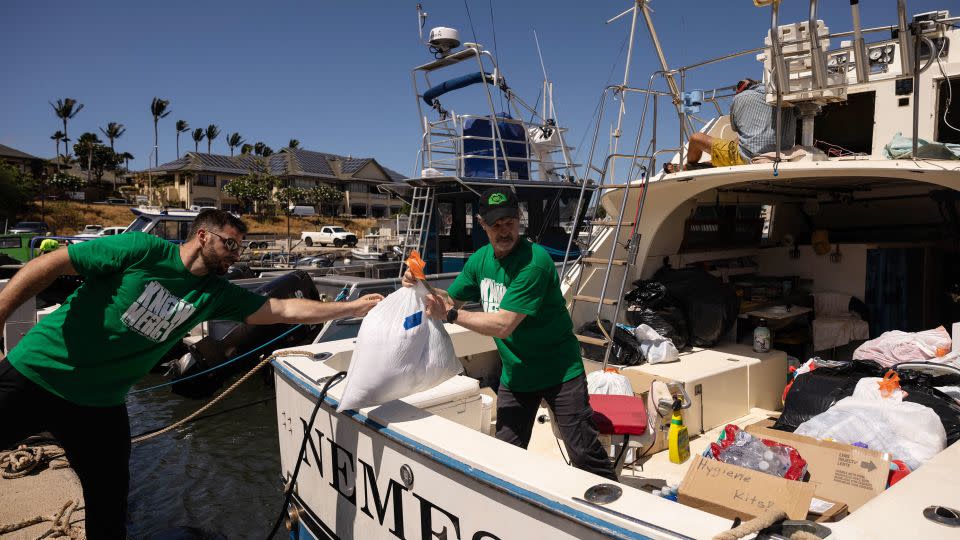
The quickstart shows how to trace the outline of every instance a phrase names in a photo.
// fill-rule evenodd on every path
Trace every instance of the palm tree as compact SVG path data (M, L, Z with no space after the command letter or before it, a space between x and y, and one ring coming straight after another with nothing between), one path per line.
M68 119L74 118L79 111L83 109L84 105L78 103L74 98L58 99L56 104L50 103L57 117L62 119L64 130L64 142L69 141L68 135L67 124ZM65 158L69 160L69 147L65 147Z
M266 146L263 142L258 141L254 144L253 151L254 149L254 154L258 156L262 156L263 155L263 151Z
M240 151L241 155L247 155L251 154L254 150L254 146L247 143L245 143L241 145Z
M264 157L268 157L274 153L274 151L270 147L265 145L262 150L261 155Z
M179 151L179 138L180 134L185 132L189 130L189 124L184 120L177 120L176 125L176 148L177 158L179 159L180 156Z
M217 138L220 132L219 127L214 124L210 124L207 128L205 134L207 139L208 145L208 154L211 153L211 149L212 141Z
M134 159L136 158L130 153L128 152L123 152L123 153L118 156L125 161L125 164L126 172L129 173L129 160Z
M170 101L155 97L154 97L151 103L150 109L154 120L155 136L155 166L158 166L158 123L159 119L167 116L173 111L166 111Z
M79 154L80 151L87 153L87 178L88 184L91 180L92 166L92 157L95 146L103 143L102 142L95 133L87 132L79 136L76 148Z
M61 167L59 149L60 141L65 138L64 132L58 130L49 138L55 141L56 149L57 171L60 172L60 165Z
M234 132L228 136L226 141L230 149L231 155L232 157L234 154L234 148L244 145L244 141L238 132Z
M108 138L110 142L111 150L114 150L114 140L121 137L126 131L124 125L114 122L109 122L105 130L104 128L99 128L102 133Z
M114 140L122 136L126 130L122 123L110 122L105 129L103 128L99 128L102 133L109 139L111 150L114 151ZM116 172L114 171L113 175L114 191L116 191Z
M203 140L204 136L204 130L201 128L196 128L192 133L192 138L195 143L195 152L198 152L198 148L199 142Z
M294 149L298 149L300 146L300 141L297 139L291 139L288 143L288 148Z

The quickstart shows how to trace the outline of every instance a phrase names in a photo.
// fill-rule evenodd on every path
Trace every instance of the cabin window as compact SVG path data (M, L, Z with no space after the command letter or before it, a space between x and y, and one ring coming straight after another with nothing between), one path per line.
M186 239L191 223L192 222L184 221L160 220L149 233L161 238L172 241L183 241Z
M764 205L710 205L697 207L686 221L680 251L684 252L731 248L750 247L758 246L763 236L763 231L768 219L772 218L772 212L769 218L764 215Z
M814 132L815 146L831 157L835 156L855 154L870 154L872 150L875 118L875 92L863 92L847 95L847 101L827 104L814 119ZM797 121L798 130L797 141L801 140L800 135L802 129L801 122Z
M772 233L775 207L774 205L761 205L761 217L764 221L761 235L761 239L765 240L769 239Z
M938 83L938 96L936 141L943 143L949 143L960 144L960 131L956 128L960 128L960 76L949 79L943 80ZM949 108L946 101L952 98Z

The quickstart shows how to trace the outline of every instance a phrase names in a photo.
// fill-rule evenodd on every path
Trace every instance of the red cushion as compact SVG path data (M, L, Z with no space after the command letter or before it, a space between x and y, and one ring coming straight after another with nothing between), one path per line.
M601 434L610 435L641 435L647 431L647 415L643 399L634 396L591 394L589 397L590 405L593 410L593 418Z

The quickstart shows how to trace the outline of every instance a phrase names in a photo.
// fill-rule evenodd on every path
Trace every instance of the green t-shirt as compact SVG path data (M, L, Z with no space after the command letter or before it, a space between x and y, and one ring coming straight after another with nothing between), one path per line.
M239 287L216 275L195 276L184 267L177 245L145 233L128 233L70 245L67 252L75 270L86 279L60 308L37 324L9 354L9 362L27 378L56 395L82 406L110 406L122 404L130 387L151 369L169 349L199 323L211 319L241 321L261 307L266 298Z
M501 383L511 390L522 392L535 391L560 384L584 373L579 344L574 335L572 322L561 292L557 270L549 254L540 246L521 238L513 251L501 259L496 259L492 246L488 244L476 251L467 261L463 269L447 291L456 300L481 302L485 312L495 312L501 309L527 315L507 339L494 338L503 363Z

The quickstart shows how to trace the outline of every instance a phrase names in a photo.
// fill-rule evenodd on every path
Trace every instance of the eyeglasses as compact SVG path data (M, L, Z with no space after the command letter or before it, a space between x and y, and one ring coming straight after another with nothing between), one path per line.
M224 245L229 251L234 252L240 252L242 248L241 244L236 240L232 238L226 237L212 231L207 230L207 232L221 239Z

